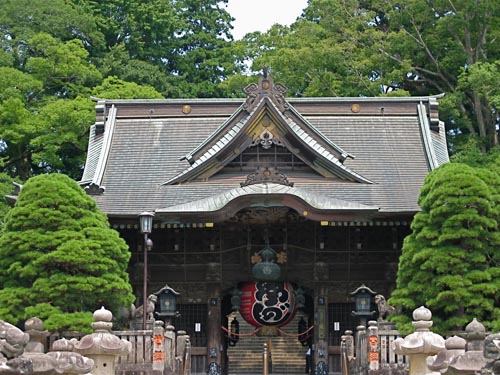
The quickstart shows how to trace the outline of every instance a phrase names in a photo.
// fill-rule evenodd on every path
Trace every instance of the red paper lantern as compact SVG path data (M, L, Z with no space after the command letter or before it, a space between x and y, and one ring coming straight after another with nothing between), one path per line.
M296 312L296 300L295 291L292 285L288 282L259 281L261 282L249 282L244 284L241 289L242 293L241 298L240 312L243 318L250 324L256 327L265 326L283 326L289 323L293 318Z

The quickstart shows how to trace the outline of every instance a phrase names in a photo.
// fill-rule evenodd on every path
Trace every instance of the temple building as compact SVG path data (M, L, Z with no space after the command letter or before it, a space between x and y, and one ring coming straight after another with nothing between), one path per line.
M359 323L351 294L361 286L374 293L388 297L394 288L398 262L404 237L409 234L412 218L419 209L417 202L420 189L428 172L449 161L444 125L438 118L438 97L287 98L287 88L265 73L257 82L245 87L246 99L96 100L97 119L91 129L88 154L81 184L108 216L111 224L129 244L131 253L130 274L139 305L144 298L145 283L148 296L167 286L176 292L176 314L168 319L174 326L188 332L198 362L191 368L216 368L212 373L239 373L235 351L249 342L267 337L275 341L274 352L278 352L278 340L302 347L301 359L310 345L313 352L312 367L320 374L336 368L339 339L346 329L354 329ZM144 212L154 213L152 231L148 236L154 242L150 251L145 250L144 236L139 229L138 216ZM307 340L296 335L307 330ZM239 321L240 329L235 333L234 321ZM273 366L279 366L277 357L273 357Z

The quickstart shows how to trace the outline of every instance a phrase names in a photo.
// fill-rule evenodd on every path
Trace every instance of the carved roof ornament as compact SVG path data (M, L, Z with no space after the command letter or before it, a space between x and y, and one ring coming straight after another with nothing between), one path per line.
M92 182L84 188L85 192L89 195L101 195L104 193L105 189L105 187L104 186L100 186Z
M264 129L258 137L254 140L250 146L251 147L255 146L259 144L265 149L267 149L271 148L273 144L277 145L278 146L284 147L283 143L281 142L279 138L274 136L269 130L265 129Z
M258 85L254 83L245 87L243 90L247 96L246 101L242 107L249 112L250 112L256 107L262 98L269 97L282 113L290 107L286 101L284 96L288 89L286 86L280 83L274 83L272 78L268 73L268 68L263 68L263 74L259 79Z
M258 167L256 172L250 173L247 177L245 182L240 183L240 186L243 187L255 184L264 183L274 183L287 186L293 187L293 183L289 181L286 175L278 172L276 168L272 167Z

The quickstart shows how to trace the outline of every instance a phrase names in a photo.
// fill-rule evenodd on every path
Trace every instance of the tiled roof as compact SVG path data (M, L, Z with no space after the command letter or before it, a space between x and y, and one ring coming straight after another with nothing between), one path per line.
M282 185L273 183L261 183L257 184L235 188L206 198L165 208L160 208L156 210L157 213L180 212L189 212L193 213L202 212L214 212L222 209L236 199L247 196L268 196L272 195L279 196L293 196L303 201L312 208L321 210L338 211L348 210L351 211L378 211L379 208L333 198L329 197L325 195L317 194L291 186Z
M332 143L356 157L345 159L341 166L362 176L373 183L362 183L299 173L289 173L288 178L298 190L331 202L349 202L353 205L377 207L380 214L411 214L419 210L417 203L419 191L429 170L448 161L446 142L443 125L436 121L436 98L319 98L289 99L295 111ZM193 167L184 157L191 154L221 127L242 104L242 100L198 99L194 101L185 100L135 101L106 101L106 108L116 107L117 114L111 141L100 184L106 188L102 194L93 196L100 208L110 216L132 217L144 211L169 210L169 207L185 208L197 202L207 202L238 190L248 173L219 173L204 180L196 180L170 186L165 183ZM95 125L91 131L88 157L82 181L83 186L95 180L103 143L103 134L95 134ZM194 111L189 115L171 115L167 108L191 104ZM421 101L428 108L425 116L427 123L423 124L417 108ZM217 111L210 115L197 115L195 109L200 106L200 111L209 111L211 105L217 105ZM148 113L153 105L157 114L165 107L165 113L154 116L137 115L133 113ZM359 103L367 112L353 113L350 109L352 103ZM433 165L429 164L430 150L434 150ZM385 111L374 110L382 105ZM104 132L112 128L106 126Z
M295 110L290 105L289 109L302 121L298 122L282 113L269 98L263 97L249 114L237 117L233 115L201 145L207 145L211 143L196 159L194 156L201 146L187 155L185 159L190 161L191 165L175 177L164 183L169 184L188 181L195 177L197 169L203 171L203 167L211 161L217 162L218 156L227 148L237 149L240 151L234 154L234 158L243 151L241 144L248 140L248 128L256 113L271 110L290 130L297 138L301 140L303 149L309 148L310 152L325 160L324 165L335 175L341 178L360 182L371 183L369 180L346 167L331 151L341 154L343 161L349 154L325 137ZM231 160L227 160L226 163L220 163L219 170ZM236 113L245 111L241 106ZM323 145L318 142L318 138L324 141ZM311 168L315 169L314 161Z

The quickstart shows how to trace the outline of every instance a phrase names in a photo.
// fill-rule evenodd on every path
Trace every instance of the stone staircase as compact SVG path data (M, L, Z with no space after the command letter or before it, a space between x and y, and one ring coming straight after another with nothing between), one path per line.
M229 372L230 375L243 374L262 374L263 364L263 351L264 343L268 343L268 347L271 346L271 365L269 369L270 374L305 374L305 355L308 347L302 346L296 338L298 322L301 316L297 314L293 321L281 329L292 336L282 335L270 337L254 335L250 336L242 336L237 344L228 348ZM256 329L246 322L239 313L236 313L236 317L239 323L240 333L244 335L250 333Z

